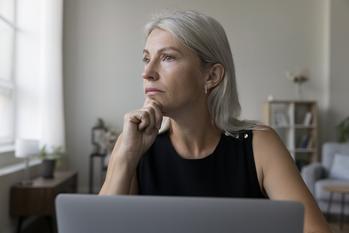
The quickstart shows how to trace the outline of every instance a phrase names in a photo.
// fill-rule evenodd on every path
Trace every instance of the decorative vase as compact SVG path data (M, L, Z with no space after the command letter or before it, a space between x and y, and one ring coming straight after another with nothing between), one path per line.
M46 179L50 179L54 178L54 174L56 162L56 160L52 159L45 159L43 160L42 177Z

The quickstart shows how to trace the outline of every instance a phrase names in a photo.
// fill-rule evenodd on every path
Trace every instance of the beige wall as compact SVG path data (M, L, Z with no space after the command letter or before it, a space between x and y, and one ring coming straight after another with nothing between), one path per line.
M243 111L243 118L261 120L261 105L271 93L275 98L292 99L295 93L293 85L286 79L285 72L308 69L312 80L305 85L306 98L318 100L322 111L326 109L326 102L328 98L326 52L326 27L328 6L326 0L295 0L289 1L269 0L263 1L229 0L206 1L192 0L180 1L160 0L138 1L102 0L65 0L64 31L64 78L67 136L67 149L71 159L71 165L79 170L80 186L83 191L87 191L88 165L88 158L91 151L90 138L90 129L98 117L103 117L107 122L120 129L124 113L141 106L143 99L141 73L142 69L141 56L143 41L142 28L152 13L164 8L193 9L206 13L218 19L226 29L235 59L239 92Z

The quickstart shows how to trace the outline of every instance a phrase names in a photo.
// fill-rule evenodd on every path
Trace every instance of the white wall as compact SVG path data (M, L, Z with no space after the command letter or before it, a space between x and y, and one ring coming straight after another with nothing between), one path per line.
M331 34L330 46L330 101L329 122L328 126L331 128L335 127L340 121L349 116L349 40L349 29L348 25L349 21L349 0L331 0L330 16L331 27L330 36ZM332 140L337 137L333 130L329 136Z
M273 94L275 98L289 99L295 97L295 91L292 83L285 76L286 71L296 72L303 69L307 69L312 80L305 85L305 97L319 101L321 111L325 111L328 100L327 73L328 67L326 54L328 50L326 31L328 5L326 0L267 0L263 1L229 0L206 1L192 0L181 1L161 0L138 1L104 0L69 0L65 2L64 29L64 77L67 145L72 167L78 168L81 190L87 191L88 165L88 158L91 151L90 138L90 130L98 117L103 117L107 122L120 129L124 113L141 106L143 101L141 73L142 69L141 57L144 39L143 40L142 27L152 14L163 8L194 9L213 16L223 24L229 37L236 65L238 86L243 112L243 118L261 120L261 106L269 94Z

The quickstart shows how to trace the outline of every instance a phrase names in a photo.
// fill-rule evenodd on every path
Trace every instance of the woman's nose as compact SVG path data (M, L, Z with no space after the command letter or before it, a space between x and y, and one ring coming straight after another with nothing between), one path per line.
M154 81L159 79L159 75L155 64L153 63L149 63L145 65L144 70L142 74L143 79L151 81Z

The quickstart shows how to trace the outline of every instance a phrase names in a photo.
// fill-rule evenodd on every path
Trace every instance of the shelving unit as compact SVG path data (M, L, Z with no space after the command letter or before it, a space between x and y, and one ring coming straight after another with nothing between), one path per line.
M298 167L300 168L309 163L314 161L318 161L318 137L317 139L318 132L317 103L314 101L279 100L278 100L272 100L274 101L269 101L264 104L264 122L275 130L279 135L285 144Z

